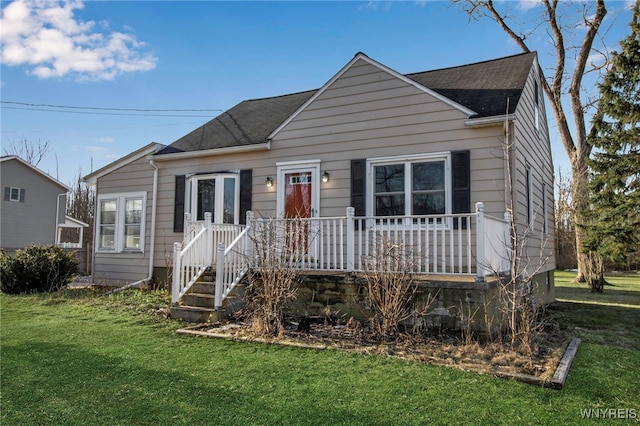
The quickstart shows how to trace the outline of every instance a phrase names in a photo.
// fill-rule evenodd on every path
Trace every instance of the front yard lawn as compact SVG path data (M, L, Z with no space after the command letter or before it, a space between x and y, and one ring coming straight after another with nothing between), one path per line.
M558 299L563 299L548 311L567 327L577 326L582 342L562 392L454 369L386 357L362 355L330 350L316 350L181 336L174 332L185 324L148 314L169 303L166 294L134 290L107 297L98 297L92 290L68 290L49 295L0 296L1 425L59 425L232 424L351 425L466 424L581 424L581 412L592 409L623 409L617 413L640 416L640 336L640 279L625 286L622 300L605 299L612 291L606 286L602 304L589 298L589 289L573 287L558 278ZM602 310L602 314L588 315L592 310Z

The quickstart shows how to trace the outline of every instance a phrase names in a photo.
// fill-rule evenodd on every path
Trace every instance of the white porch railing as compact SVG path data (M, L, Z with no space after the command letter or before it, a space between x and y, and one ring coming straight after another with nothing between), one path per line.
M242 279L248 271L253 247L253 243L250 236L252 229L248 225L227 247L222 243L218 244L216 255L216 276L215 299L215 309L219 309L225 299ZM252 224L248 219L247 223ZM249 211L247 217L251 215Z
M211 213L205 212L205 220L191 220L191 216L189 213L185 213L185 225L183 241L184 246L188 245L200 232L203 229L210 225L213 231L211 235L212 241L212 247L216 248L221 243L227 246L238 236L244 227L243 225L211 223L210 219Z
M185 215L185 227L183 243L175 242L173 250L172 303L175 304L204 273L209 268L215 265L214 248L221 244L229 246L242 231L243 226L230 224L212 224L211 219L211 213L206 212L204 221L191 221L189 214Z
M477 252L478 276L483 277L494 274L510 271L512 250L511 249L511 241L510 216L508 212L504 212L504 219L497 218L484 214L484 209L482 203L478 203L476 207L478 212L477 221L478 235L482 235L484 238L478 238L477 245Z
M501 219L485 215L483 203L476 203L476 213L441 215L388 217L355 217L353 208L347 208L346 216L302 219L254 219L250 211L247 216L247 227L242 230L236 225L210 226L212 234L207 238L198 233L179 253L174 251L174 297L176 302L208 266L216 265L216 308L222 306L222 301L242 278L261 250L286 250L287 267L301 270L361 272L374 263L370 261L380 254L380 249L392 243L394 252L410 260L406 262L415 274L460 275L477 276L480 280L492 274L509 271L510 231L508 217ZM206 253L202 258L194 253L204 249ZM200 238L204 238L205 243L194 243ZM188 231L191 236L196 231ZM213 247L217 248L214 256Z
M356 218L355 227L361 231L356 231L354 252L355 258L355 270L360 271L365 270L365 264L371 264L372 260L378 262L382 254L379 250L388 250L391 245L395 254L405 258L404 264L413 269L409 272L420 274L446 274L473 275L475 267L472 252L474 244L475 233L473 229L475 214L452 214L453 215L372 218Z

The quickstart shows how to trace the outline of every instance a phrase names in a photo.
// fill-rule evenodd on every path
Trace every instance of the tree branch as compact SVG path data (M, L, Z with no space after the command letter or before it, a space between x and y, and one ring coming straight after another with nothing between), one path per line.
M583 76L585 72L587 61L592 48L593 42L600 26L607 12L605 7L604 0L596 0L596 14L590 22L585 16L584 20L585 24L588 28L579 52L569 91L569 94L576 126L577 136L577 145L578 157L586 159L589 155L591 148L587 141L586 128L584 116L584 108L580 96L580 92Z

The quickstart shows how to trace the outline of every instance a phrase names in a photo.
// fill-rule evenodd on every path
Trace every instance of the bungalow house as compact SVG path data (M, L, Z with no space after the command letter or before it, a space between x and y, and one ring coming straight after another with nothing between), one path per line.
M63 229L70 228L78 229L81 235L83 228L89 225L65 215L67 194L70 188L17 156L11 155L0 157L0 164L1 184L3 188L3 197L1 203L1 217L0 246L8 254L31 245L39 245L62 244L61 238ZM67 247L79 247L75 241Z
M366 268L366 260L384 238L398 242L416 258L411 268L427 287L451 290L449 297L465 299L476 297L474 291L492 291L492 277L509 272L513 232L527 234L523 255L545 302L553 299L553 171L548 130L536 53L527 53L461 66L403 75L359 52L319 89L242 102L169 145L150 144L84 177L97 188L93 279L122 283L171 277L174 306L198 304L187 297L205 270L216 270L215 298L212 294L208 307L217 312L251 265L251 240L266 222L297 220L304 234L293 246L296 261L289 264L303 273L355 277ZM309 298L299 297L317 304L322 290L316 287ZM446 308L450 301L441 301L440 308Z

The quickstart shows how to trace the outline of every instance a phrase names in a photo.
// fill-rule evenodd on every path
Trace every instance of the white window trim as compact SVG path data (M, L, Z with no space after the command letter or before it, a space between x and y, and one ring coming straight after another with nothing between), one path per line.
M22 190L21 188L17 187L10 187L9 194L9 201L18 202L20 201L20 197ZM14 190L17 191L17 198L14 198L13 196Z
M312 160L276 162L277 170L277 185L276 212L278 217L284 217L285 201L284 192L285 194L285 176L287 173L306 172L311 172L312 198L312 217L320 217L320 180L319 182L320 172L321 160L317 159Z
M188 208L188 212L192 214L192 220L196 220L197 204L197 197L198 181L205 180L215 179L216 183L215 194L224 194L224 178L231 178L235 179L234 210L234 220L233 224L239 224L240 196L240 177L239 173L209 173L211 174L193 175L187 178L187 191L185 191L185 204ZM212 219L212 223L223 223L223 218L224 212L222 208L217 208Z
M444 175L445 181L445 210L444 215L451 215L452 207L451 194L452 194L451 169L451 152L437 152L439 153L407 155L388 157L382 157L367 159L367 163L366 167L367 173L367 186L366 207L367 217L375 217L374 207L375 185L374 167L382 165L403 163L407 169L407 164L430 161L444 161L445 165ZM411 206L412 187L411 173L405 173L405 206ZM412 216L405 213L405 217Z
M136 192L105 194L98 196L96 203L96 224L95 235L96 247L95 251L101 253L144 253L145 241L146 213L146 204L147 193L143 191ZM140 230L140 248L124 248L125 240L125 205L127 199L142 199L142 206ZM100 247L100 243L101 213L100 215L101 202L115 199L116 203L115 234L114 235L114 248L106 248Z

